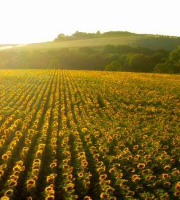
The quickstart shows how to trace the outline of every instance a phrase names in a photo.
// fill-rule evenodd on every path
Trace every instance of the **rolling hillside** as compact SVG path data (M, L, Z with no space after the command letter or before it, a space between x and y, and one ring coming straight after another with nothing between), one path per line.
M170 51L173 50L180 45L180 37L165 36L145 34L138 34L126 32L107 32L102 34L100 33L97 34L76 32L70 36L65 36L64 34L60 34L53 42L39 43L15 46L9 49L4 49L0 51L0 68L4 69L7 68L11 69L42 68L74 69L95 70L131 71L136 72L157 72L156 65L159 64L166 63L169 57ZM179 67L174 63L170 63L166 65L158 65L158 72L173 73L179 73Z
M176 46L180 45L180 38L178 37L159 36L151 35L130 35L126 36L122 36L106 37L89 39L85 39L66 41L52 42L40 43L30 44L25 47L21 48L22 50L26 49L37 50L43 49L44 50L54 49L65 48L69 48L90 47L101 47L107 45L127 45L132 46L134 47L139 46L152 49L160 49L171 50L175 48Z

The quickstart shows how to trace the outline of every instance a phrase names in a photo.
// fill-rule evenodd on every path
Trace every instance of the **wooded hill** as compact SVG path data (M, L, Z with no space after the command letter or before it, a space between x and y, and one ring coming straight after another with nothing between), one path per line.
M179 65L180 55L177 46L180 45L180 38L178 37L156 35L144 34L138 34L127 32L113 32L99 33L101 32L93 33L88 33L76 32L70 36L66 36L60 33L57 38L52 42L32 44L20 47L18 46L11 49L0 51L0 68L49 68L72 69L95 70L105 70L126 71L149 72L179 73ZM170 53L171 50L177 54L178 54L173 62L171 58L174 53Z

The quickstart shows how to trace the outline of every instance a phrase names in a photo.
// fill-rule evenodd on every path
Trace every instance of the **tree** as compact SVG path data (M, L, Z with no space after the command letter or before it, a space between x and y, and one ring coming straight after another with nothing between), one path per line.
M123 66L118 60L114 60L116 61L113 61L109 64L105 66L105 70L108 71L123 71L124 69L123 70Z
M134 54L136 55L132 55L129 59L128 66L130 71L143 72L152 72L153 67L150 61L150 57L148 56L142 55L144 54Z
M170 64L166 63L160 63L156 65L154 69L154 72L159 73L170 73L172 66Z
M66 37L65 35L61 33L62 34L59 34L55 40L56 41L67 39L67 35Z
M178 47L172 51L171 52L166 62L158 64L156 66L154 70L155 72L164 73L180 73L180 46Z

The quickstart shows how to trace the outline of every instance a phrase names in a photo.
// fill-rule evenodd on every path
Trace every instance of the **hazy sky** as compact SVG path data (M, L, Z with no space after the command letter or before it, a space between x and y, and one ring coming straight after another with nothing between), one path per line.
M94 32L98 30L102 32L113 30L129 31L139 33L150 33L170 35L176 35L180 36L180 27L179 23L180 17L180 0L0 0L0 44L4 43L25 43L49 41L53 40L59 33L70 34L74 33L75 31Z

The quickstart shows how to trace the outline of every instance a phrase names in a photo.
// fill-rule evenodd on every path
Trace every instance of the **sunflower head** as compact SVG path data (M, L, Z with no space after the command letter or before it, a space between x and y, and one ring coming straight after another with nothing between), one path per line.
M136 166L139 167L137 168L141 170L145 168L145 164L144 163L140 163Z
M92 200L92 198L88 196L85 196L83 200Z
M180 192L180 182L177 182L175 186L175 190L176 190Z
M4 196L6 196L11 197L13 194L13 189L11 189L7 190L4 194Z

